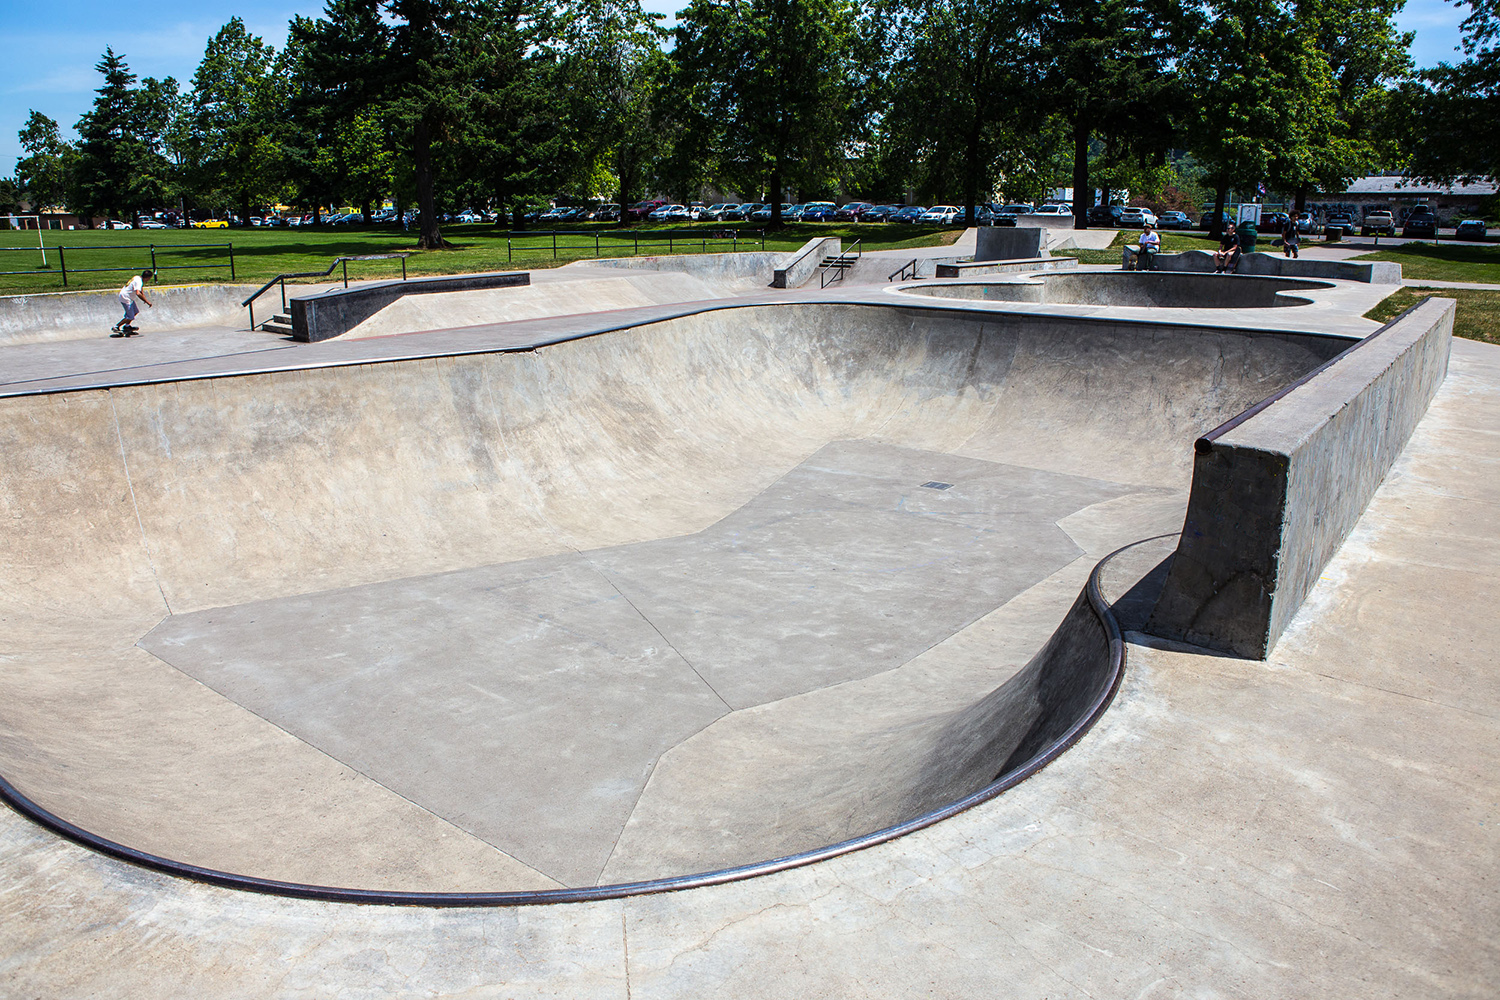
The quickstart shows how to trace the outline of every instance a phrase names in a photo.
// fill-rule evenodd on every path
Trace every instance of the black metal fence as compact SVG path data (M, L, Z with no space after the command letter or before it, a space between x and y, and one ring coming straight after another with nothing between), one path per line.
M57 253L58 268L47 266L39 269L0 271L0 276L23 275L60 275L63 287L67 287L69 274L116 272L139 272L148 268L154 272L169 270L210 270L229 269L231 281L236 277L233 243L224 244L126 245L77 246L73 247L55 246L42 248L34 247L2 247L0 252L21 252L37 254ZM140 255L140 262L126 266L92 267L69 266L67 254L74 254L76 263L80 254L107 253L145 249L146 254ZM204 250L223 249L227 251L227 260L221 263L199 262L184 264L158 263L163 257L171 261L173 252L185 250L199 251Z
M712 248L733 252L765 247L765 230L708 229L694 230L633 232L629 231L513 231L506 233L507 263L512 263L516 252L551 250L553 259L558 259L566 252L585 252L592 248L595 257L603 257L612 252L630 256L640 256L642 246L660 249L664 246L668 254L693 250L706 253Z

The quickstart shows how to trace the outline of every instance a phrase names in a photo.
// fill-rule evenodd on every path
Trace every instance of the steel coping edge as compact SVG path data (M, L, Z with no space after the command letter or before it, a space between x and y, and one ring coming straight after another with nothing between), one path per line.
M1065 732L1020 765L1004 773L984 787L952 803L893 826L827 846L764 861L719 870L628 883L549 890L478 892L431 892L358 889L271 880L192 865L131 848L84 829L43 808L0 774L0 800L38 825L81 846L132 865L200 883L282 897L353 904L442 908L520 906L603 900L712 886L792 869L873 847L926 828L990 800L1044 769L1086 734L1109 708L1123 680L1125 660L1122 630L1099 585L1102 571L1111 559L1140 542L1136 541L1110 553L1093 568L1082 593L1104 632L1108 650L1108 680L1082 715L1070 724Z

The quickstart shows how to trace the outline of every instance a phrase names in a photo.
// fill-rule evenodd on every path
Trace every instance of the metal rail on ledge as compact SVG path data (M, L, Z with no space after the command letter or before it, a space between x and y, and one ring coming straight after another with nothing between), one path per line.
M402 281L407 280L406 258L411 254L404 252L399 253L344 256L335 259L324 272L300 272L280 274L268 281L241 303L249 309L250 329L255 330L253 303L274 285L280 284L282 310L286 310L285 280L294 278L326 277L332 274L334 270L342 265L344 287L348 288L347 262L353 261L392 259L402 259Z

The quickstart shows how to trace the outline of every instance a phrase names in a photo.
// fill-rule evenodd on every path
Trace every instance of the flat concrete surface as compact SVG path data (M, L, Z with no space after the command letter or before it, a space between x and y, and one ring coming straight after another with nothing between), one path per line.
M312 997L878 997L1487 997L1500 977L1497 788L1500 704L1491 652L1500 636L1487 607L1500 583L1500 551L1491 514L1500 497L1500 349L1457 342L1449 379L1386 484L1267 663L1130 645L1126 684L1104 721L1061 759L1008 794L939 825L866 851L761 879L682 893L598 903L501 910L403 910L272 899L195 885L136 870L58 840L10 813L0 814L0 969L15 996Z

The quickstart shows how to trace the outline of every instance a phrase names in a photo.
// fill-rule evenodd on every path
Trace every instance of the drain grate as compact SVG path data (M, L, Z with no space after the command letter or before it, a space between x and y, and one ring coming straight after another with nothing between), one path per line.
M921 484L923 488L928 488L938 490L946 490L952 488L953 484L949 483L934 481L931 481Z

